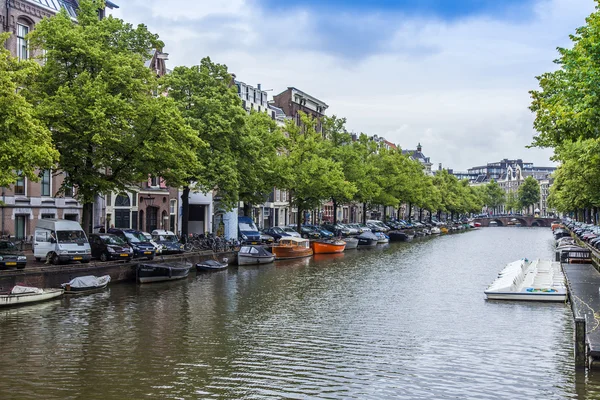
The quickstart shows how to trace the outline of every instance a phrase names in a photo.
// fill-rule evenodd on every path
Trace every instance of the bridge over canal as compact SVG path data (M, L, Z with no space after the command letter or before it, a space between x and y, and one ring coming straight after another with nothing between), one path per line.
M556 218L548 218L529 216L491 216L493 217L475 218L473 222L480 222L482 227L488 227L491 221L495 221L497 224L497 226L504 226L513 225L517 222L521 223L522 226L530 227L534 226L545 227L550 227L552 222Z

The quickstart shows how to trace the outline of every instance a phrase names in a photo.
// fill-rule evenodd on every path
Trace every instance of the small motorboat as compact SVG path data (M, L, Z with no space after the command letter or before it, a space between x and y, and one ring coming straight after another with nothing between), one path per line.
M44 301L56 298L64 293L64 289L45 289L16 285L12 289L9 293L0 294L0 306L9 306Z
M530 261L526 259L522 259L517 261L510 263L499 273L498 277L484 292L487 298L491 300L519 300L542 301L557 301L564 302L567 297L567 290L564 275L562 271L560 262L554 262L542 260L538 260Z
M433 226L435 227L432 227L430 231L431 235L434 235L441 234L441 231L439 227Z
M377 244L382 244L389 243L390 239L389 238L385 233L381 232L376 232L375 234L378 238Z
M490 221L488 225L490 227L497 227L498 225L497 221Z
M313 255L313 251L311 247L308 239L299 238L291 236L289 237L282 237L278 244L272 246L272 252L276 260L300 258L309 257Z
M61 284L65 294L83 294L98 291L106 288L111 279L110 275L106 275L99 277L91 275L85 276L77 277L66 283Z
M389 240L392 242L400 242L411 241L414 237L407 232L398 230L395 230L393 231L388 232Z
M372 247L376 246L379 239L374 233L370 232L363 232L363 233L357 236L358 242L358 246L363 247Z
M228 268L228 263L226 262L220 262L216 260L211 260L209 259L196 264L196 266L197 270L204 271L215 271L222 270Z
M147 283L182 279L187 277L192 266L190 263L178 264L156 263L158 264L139 264L137 268L137 279L139 283Z
M264 247L251 245L252 246L242 246L239 251L237 257L238 266L239 265L266 264L274 261L275 257L271 252L267 251Z
M346 243L345 250L352 249L356 249L358 246L359 241L357 238L351 237L347 237L342 240Z
M346 242L342 240L334 239L329 240L324 240L314 241L309 244L313 250L314 254L325 254L340 253L344 251L346 247Z

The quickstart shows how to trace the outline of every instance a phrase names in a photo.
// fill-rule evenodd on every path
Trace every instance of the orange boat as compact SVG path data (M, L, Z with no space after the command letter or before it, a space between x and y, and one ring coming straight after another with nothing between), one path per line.
M325 254L340 253L344 251L346 246L345 242L341 240L330 240L326 241L314 241L310 243L310 245L314 252L314 254Z
M271 252L275 255L276 260L290 259L308 257L313 255L313 249L311 249L309 243L310 243L308 239L299 238L295 237L285 237L281 238L278 244L272 246Z

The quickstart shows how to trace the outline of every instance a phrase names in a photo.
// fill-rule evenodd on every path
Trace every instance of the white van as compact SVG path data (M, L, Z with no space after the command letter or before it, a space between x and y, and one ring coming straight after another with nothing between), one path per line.
M47 219L39 219L36 224L34 239L34 256L37 261L44 260L48 260L55 264L72 261L80 261L87 264L91 258L91 248L84 231L78 222L69 220Z

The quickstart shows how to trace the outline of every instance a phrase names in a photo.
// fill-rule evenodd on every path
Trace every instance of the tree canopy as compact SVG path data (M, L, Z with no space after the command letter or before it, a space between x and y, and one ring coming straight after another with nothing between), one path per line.
M537 180L529 175L519 187L517 192L517 196L519 204L521 208L527 208L536 203L540 201L540 189L539 184Z
M38 177L36 169L48 169L54 166L58 158L58 153L54 147L50 130L37 118L33 105L24 97L24 92L28 82L35 78L40 70L39 64L30 60L17 61L4 47L0 45L0 187L15 183L19 175L36 181ZM0 43L4 43L8 39L9 33L2 33L0 37Z

